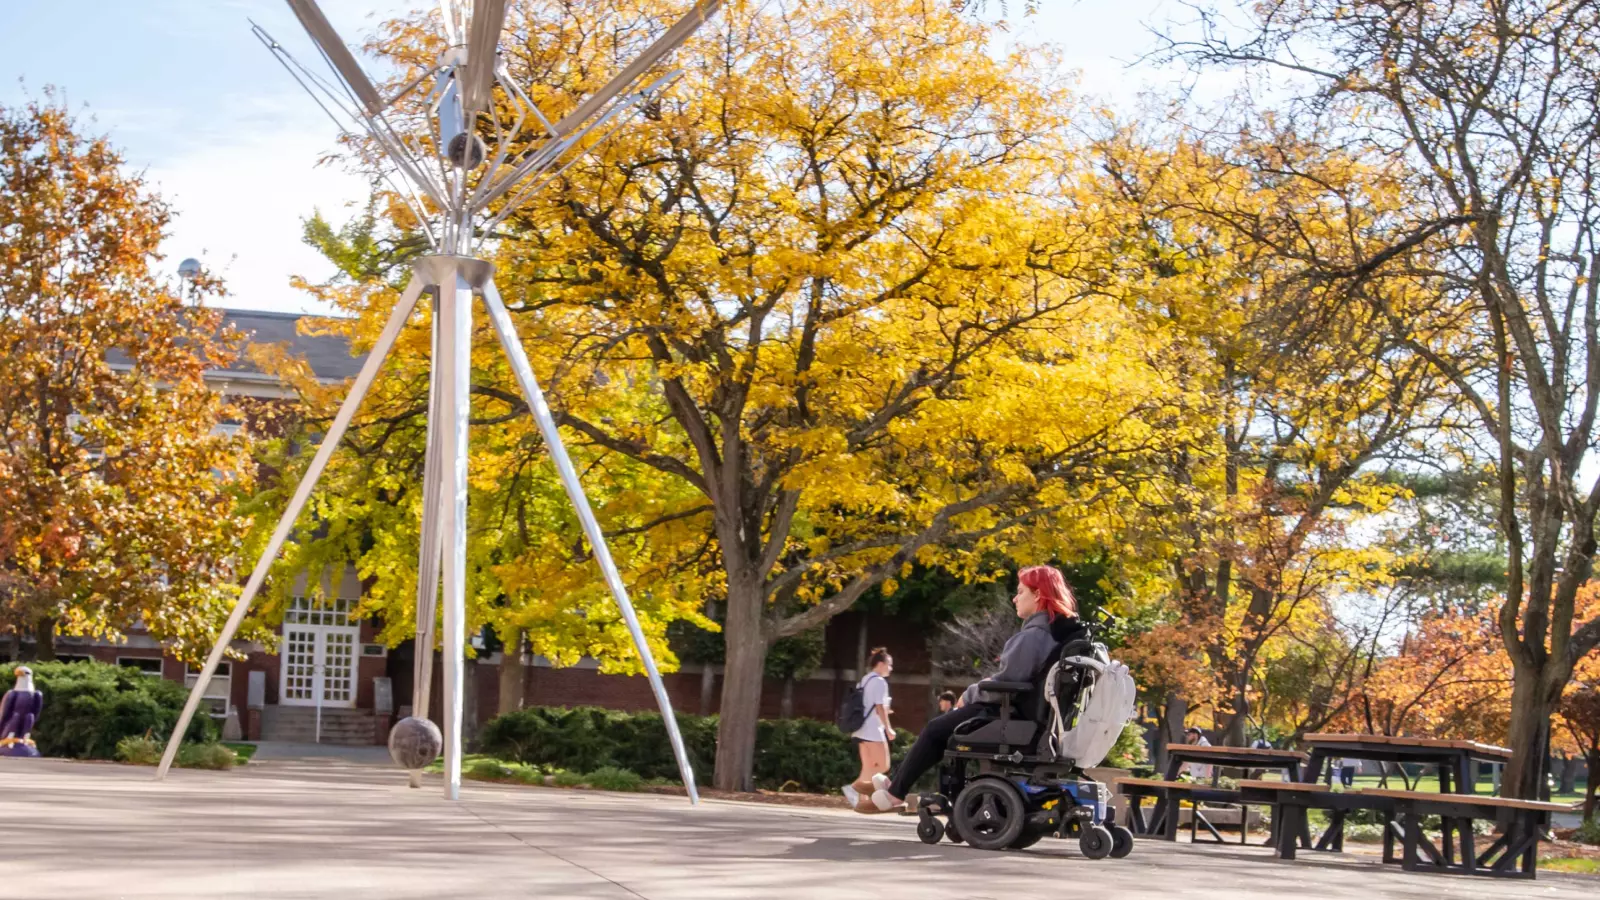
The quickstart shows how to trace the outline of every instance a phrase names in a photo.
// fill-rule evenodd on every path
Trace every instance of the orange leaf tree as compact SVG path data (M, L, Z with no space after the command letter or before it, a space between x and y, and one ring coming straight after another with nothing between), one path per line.
M228 356L214 313L187 308L153 276L150 266L171 213L103 138L85 136L64 108L35 101L19 108L0 108L0 386L0 631L34 630L39 655L52 657L55 633L117 637L138 622L181 655L203 651L235 588L230 558L247 523L234 516L231 488L249 476L241 443L211 434L224 408L202 378L207 365L225 364Z

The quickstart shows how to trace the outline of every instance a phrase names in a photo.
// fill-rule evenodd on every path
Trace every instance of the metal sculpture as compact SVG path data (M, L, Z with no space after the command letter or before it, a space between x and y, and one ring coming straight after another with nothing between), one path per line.
M444 673L443 726L446 797L458 800L460 787L465 609L468 408L472 297L480 297L553 460L611 593L623 615L650 680L691 802L698 800L694 779L664 686L624 586L495 283L492 264L474 257L496 226L583 154L576 150L612 133L620 118L675 77L674 72L636 89L643 76L686 40L716 11L722 0L702 0L605 85L553 123L512 79L497 52L507 0L440 1L446 48L434 66L387 97L371 82L313 0L286 0L336 76L327 79L300 64L257 24L254 33L346 133L364 132L392 166L386 179L423 225L431 253L416 260L412 277L368 356L235 605L191 693L163 757L157 777L164 778L209 681L329 459L422 294L435 297L418 592L415 715L427 715L435 621L442 584ZM405 100L413 110L420 91L430 128L413 130L396 121Z

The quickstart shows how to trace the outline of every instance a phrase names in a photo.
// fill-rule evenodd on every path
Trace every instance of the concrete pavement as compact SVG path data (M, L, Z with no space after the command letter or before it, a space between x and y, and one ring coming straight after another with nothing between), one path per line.
M911 818L709 801L691 809L683 798L465 784L461 803L444 802L437 777L418 790L405 788L403 773L342 760L268 760L229 772L175 770L167 784L153 782L151 769L63 761L0 759L0 899L21 900L52 898L431 898L648 898L652 900L732 900L736 898L902 898L1161 897L1227 900L1288 896L1300 900L1433 900L1446 895L1479 898L1593 898L1595 881L1550 875L1531 883L1411 875L1358 858L1325 856L1290 864L1274 861L1264 849L1218 849L1140 842L1128 860L1091 862L1079 857L1074 843L1046 840L1027 852L987 853L949 844L929 847L916 840Z

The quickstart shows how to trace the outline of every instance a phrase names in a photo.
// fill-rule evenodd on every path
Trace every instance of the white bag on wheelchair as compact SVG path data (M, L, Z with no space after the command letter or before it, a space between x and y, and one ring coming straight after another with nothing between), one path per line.
M1095 670L1093 682L1078 698L1077 709L1061 709L1054 689L1057 681L1054 672L1047 681L1047 694L1053 713L1053 741L1057 756L1074 760L1079 768L1087 769L1099 765L1119 738L1126 723L1135 716L1137 687L1127 667L1116 661L1104 662L1086 656L1060 660L1057 666L1071 665Z

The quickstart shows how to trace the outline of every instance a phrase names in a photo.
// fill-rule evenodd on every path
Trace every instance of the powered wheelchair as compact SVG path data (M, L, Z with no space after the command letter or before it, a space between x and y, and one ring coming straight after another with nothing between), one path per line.
M1109 787L1090 778L1083 771L1100 763L1135 710L1133 682L1125 667L1111 660L1104 645L1094 640L1093 628L1084 623L1073 636L1058 644L1034 682L982 682L978 688L1000 698L998 716L979 716L962 723L949 741L938 769L938 792L918 798L918 838L932 845L945 838L984 850L1025 849L1047 836L1076 837L1085 858L1126 857L1134 847L1132 831L1108 818Z

